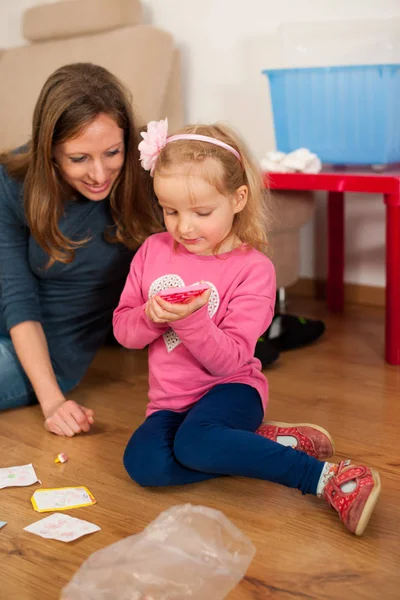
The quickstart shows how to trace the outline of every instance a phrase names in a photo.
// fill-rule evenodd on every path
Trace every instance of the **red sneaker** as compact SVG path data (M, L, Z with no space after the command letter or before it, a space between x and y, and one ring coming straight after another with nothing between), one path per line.
M349 461L342 461L339 465L338 472L327 483L323 491L323 495L328 504L338 512L340 519L350 532L356 535L362 535L368 523L377 502L381 488L380 477L378 472L365 466L359 466L351 465ZM343 491L341 485L352 481L355 481L355 489L347 493Z
M335 452L334 442L328 431L318 426L310 424L294 424L270 421L262 424L258 429L256 433L273 441L277 441L277 436L291 436L295 438L297 443L294 448L318 459L324 460L331 457Z

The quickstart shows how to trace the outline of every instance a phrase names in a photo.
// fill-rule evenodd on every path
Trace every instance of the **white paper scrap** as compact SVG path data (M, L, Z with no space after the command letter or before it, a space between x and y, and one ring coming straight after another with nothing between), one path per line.
M0 468L0 489L8 487L23 486L29 486L37 482L41 483L38 479L32 464L26 464L28 465L16 466L12 467Z
M102 529L94 524L87 521L76 518L63 514L52 514L24 528L24 530L48 539L53 539L66 542L74 541L82 536L99 531Z

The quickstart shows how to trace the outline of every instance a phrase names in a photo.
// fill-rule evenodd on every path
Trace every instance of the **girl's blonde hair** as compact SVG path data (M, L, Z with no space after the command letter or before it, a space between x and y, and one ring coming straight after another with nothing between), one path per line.
M124 132L125 158L123 166L110 194L110 208L115 226L105 231L105 238L111 243L120 242L134 250L152 233L161 229L150 198L147 174L140 169L138 147L139 135L133 115L130 95L118 78L104 68L90 63L74 63L58 68L45 82L35 107L32 126L32 137L23 153L12 152L0 154L0 164L4 164L8 174L24 182L24 209L32 235L49 256L49 266L56 261L69 264L74 258L76 249L89 240L74 241L63 234L59 227L59 220L63 213L65 200L71 199L71 191L60 176L54 160L54 150L55 146L75 137L101 113L111 116Z
M167 143L160 153L155 167L154 174L167 175L174 166L185 164L204 165L201 175L222 194L226 196L233 194L238 188L244 185L248 187L248 195L247 202L243 210L235 215L231 232L235 234L243 243L265 253L267 248L267 226L269 222L269 213L267 204L268 198L260 168L257 162L252 156L245 144L231 128L219 123L211 125L189 125L172 134L195 134L207 136L217 139L233 147L241 155L241 162L230 151L208 142L195 140L178 140ZM209 168L209 158L215 159L221 165L221 169ZM216 253L222 243L215 249Z

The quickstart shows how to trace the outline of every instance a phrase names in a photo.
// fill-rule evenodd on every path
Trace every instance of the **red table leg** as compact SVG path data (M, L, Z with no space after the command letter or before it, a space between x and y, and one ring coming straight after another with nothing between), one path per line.
M344 305L344 193L340 192L329 192L328 197L328 267L327 296L328 308L334 312L339 312L343 311Z
M385 357L387 362L394 365L400 365L400 194L385 194L386 212L386 321L385 330L386 338Z

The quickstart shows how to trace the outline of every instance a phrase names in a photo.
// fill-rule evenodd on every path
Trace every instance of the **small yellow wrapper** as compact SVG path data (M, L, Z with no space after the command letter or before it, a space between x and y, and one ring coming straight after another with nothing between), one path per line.
M79 486L77 487L70 487L46 489L40 489L35 492L31 498L31 500L34 510L38 512L43 512L60 511L89 506L95 504L96 502L95 498L87 488L83 486Z

